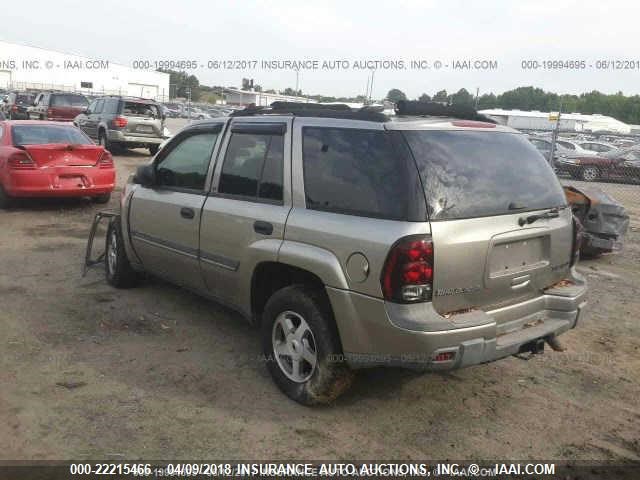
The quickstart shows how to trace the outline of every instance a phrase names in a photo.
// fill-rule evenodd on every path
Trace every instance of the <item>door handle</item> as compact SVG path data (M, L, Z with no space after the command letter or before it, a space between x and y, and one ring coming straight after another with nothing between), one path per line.
M189 219L193 219L195 216L195 211L191 208L186 207L182 207L180 211L180 215L184 218Z
M254 225L254 231L257 233L264 235L271 235L273 232L273 226L271 223L263 221L255 221L253 227Z

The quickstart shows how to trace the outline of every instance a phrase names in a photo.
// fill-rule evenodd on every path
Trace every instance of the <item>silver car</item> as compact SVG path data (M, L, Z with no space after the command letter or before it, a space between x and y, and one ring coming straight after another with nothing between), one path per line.
M73 123L81 129L99 144L112 151L124 148L148 148L151 155L155 155L165 139L164 132L164 122L166 117L159 103L152 100L135 97L115 96L107 96L94 99L84 112L75 117Z
M580 233L553 170L525 136L507 127L469 119L401 115L390 117L365 110L351 111L283 104L270 109L254 109L189 125L169 141L150 165L140 167L123 192L120 216L110 224L106 244L106 277L114 287L131 287L145 271L229 306L260 327L264 360L276 384L291 398L306 405L332 401L349 386L355 369L386 364L431 370L449 370L483 363L520 353L542 351L545 342L558 349L557 335L575 327L586 298L586 281L575 270Z

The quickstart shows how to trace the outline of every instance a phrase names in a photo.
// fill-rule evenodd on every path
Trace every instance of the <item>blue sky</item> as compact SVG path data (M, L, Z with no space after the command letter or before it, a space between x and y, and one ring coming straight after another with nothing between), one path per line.
M163 60L194 59L202 63L210 59L230 60L310 59L327 60L426 59L430 61L439 60L445 65L455 59L495 59L499 69L491 71L454 71L447 67L436 70L378 70L375 75L373 97L382 97L391 88L400 88L412 97L446 88L500 92L517 86L533 85L554 91L576 93L597 89L606 92L640 93L640 69L620 71L590 69L600 59L640 60L640 2L629 1L555 0L516 1L488 0L477 2L456 0L340 1L189 1L179 0L85 2L24 0L18 8L4 8L0 14L3 40L87 55L129 65L136 59ZM364 92L369 72L350 69L342 72L317 71L300 73L300 86L305 92L332 95L354 95ZM208 70L193 71L206 84L239 85L242 77L251 77L265 88L295 87L295 71ZM521 65L522 60L587 60L587 69L572 71L525 71Z

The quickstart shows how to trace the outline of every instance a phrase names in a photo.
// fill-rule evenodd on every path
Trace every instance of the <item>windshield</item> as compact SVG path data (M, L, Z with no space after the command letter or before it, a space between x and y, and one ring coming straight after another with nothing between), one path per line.
M403 131L415 159L426 193L430 220L455 219L498 215L567 205L561 186L554 173L542 155L522 134L508 133L492 133L473 131L423 131Z
M17 145L59 144L75 144L90 145L94 143L75 127L67 126L43 125L17 125L12 128L13 144Z

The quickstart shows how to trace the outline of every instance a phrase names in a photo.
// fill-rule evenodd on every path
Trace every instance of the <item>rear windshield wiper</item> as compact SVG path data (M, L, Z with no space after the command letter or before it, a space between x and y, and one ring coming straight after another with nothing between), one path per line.
M557 218L559 217L559 208L554 208L542 213L519 218L518 223L520 226L524 226L526 224L530 224L540 219L544 219Z

